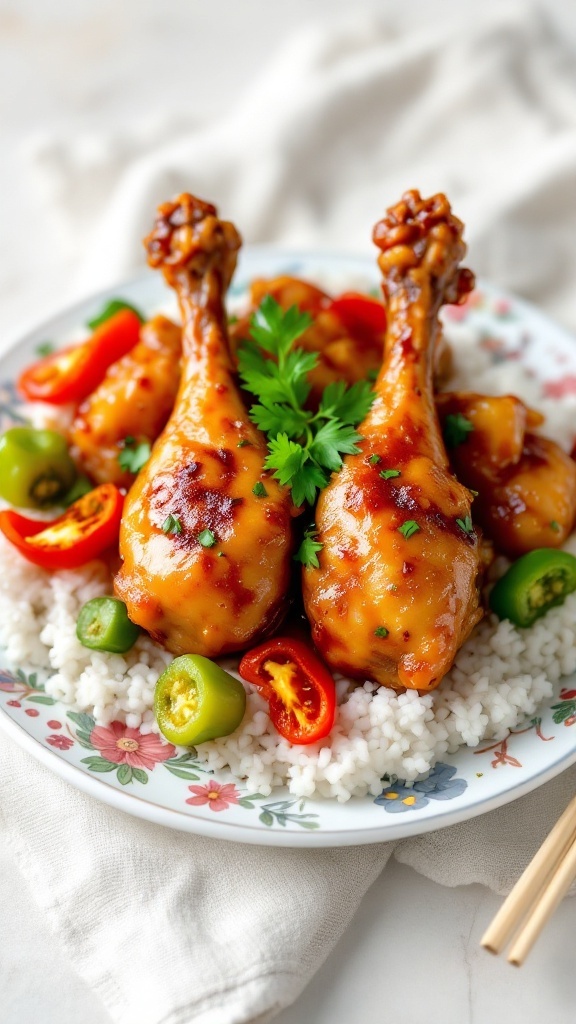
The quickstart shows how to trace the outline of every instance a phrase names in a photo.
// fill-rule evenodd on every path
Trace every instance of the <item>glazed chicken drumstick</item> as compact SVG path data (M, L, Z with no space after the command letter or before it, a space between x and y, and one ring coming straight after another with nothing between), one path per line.
M450 472L434 406L432 368L440 304L458 302L471 287L473 275L457 267L465 252L461 222L454 217L443 194L424 201L416 191L406 193L375 228L388 320L384 359L375 387L376 397L370 413L358 429L363 438L360 454L347 456L343 466L320 496L316 519L320 568L305 567L303 581L305 606L316 645L330 665L341 672L396 688L434 689L449 668L458 649L480 617L478 588L480 573L479 540L470 520L472 496Z
M127 496L120 534L120 553L123 563L115 582L116 592L126 603L130 617L174 654L191 653L215 656L246 647L271 631L286 611L292 544L290 495L264 471L265 440L249 419L236 385L227 341L224 299L241 241L233 225L218 219L215 207L185 194L159 208L153 231L145 241L150 265L161 268L168 284L176 289L183 320L183 372L175 408L147 463Z

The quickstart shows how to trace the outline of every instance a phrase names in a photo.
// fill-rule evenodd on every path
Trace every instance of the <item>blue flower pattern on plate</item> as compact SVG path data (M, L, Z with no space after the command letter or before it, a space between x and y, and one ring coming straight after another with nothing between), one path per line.
M429 804L430 800L449 800L461 795L467 787L467 781L461 778L454 778L456 767L444 763L438 762L431 773L425 780L419 781L410 787L400 782L385 788L379 796L373 802L384 807L389 813L398 813L425 807Z

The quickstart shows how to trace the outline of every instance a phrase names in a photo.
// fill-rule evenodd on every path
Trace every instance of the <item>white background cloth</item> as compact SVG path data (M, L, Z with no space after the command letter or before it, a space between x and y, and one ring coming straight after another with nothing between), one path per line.
M140 241L157 202L183 187L212 198L240 227L247 241L270 241L369 252L370 227L385 205L410 186L446 190L467 225L473 269L532 298L564 322L576 327L576 87L573 55L542 17L523 6L477 17L472 28L454 17L402 33L391 18L376 21L363 14L345 23L302 28L277 49L279 30L261 39L258 62L266 67L249 79L246 93L208 122L201 116L212 103L223 46L215 28L210 53L189 36L188 50L203 62L196 82L205 89L188 116L181 90L162 94L165 108L129 123L113 122L108 130L93 108L113 105L114 90L106 92L106 53L112 37L92 27L91 46L100 45L102 67L83 103L84 125L70 117L32 136L1 175L9 177L9 200L2 200L8 239L0 265L0 286L7 326L12 332L75 295L114 281L142 264ZM173 833L124 817L70 790L2 739L0 753L0 808L4 834L37 904L44 909L69 960L118 1024L218 1024L262 1020L297 996L346 927L363 894L390 857L391 847L309 852L252 849ZM576 768L523 801L481 819L397 846L395 857L448 886L478 881L505 892L575 789ZM187 46L159 15L154 47L138 71L148 104L173 46L183 58ZM45 25L38 35L38 57L55 43ZM61 70L62 109L73 80ZM74 23L71 9L63 12L64 31ZM121 33L123 16L117 10L115 29Z

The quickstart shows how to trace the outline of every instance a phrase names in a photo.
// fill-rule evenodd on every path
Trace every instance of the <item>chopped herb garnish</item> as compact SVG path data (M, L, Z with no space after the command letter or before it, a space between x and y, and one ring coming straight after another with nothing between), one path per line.
M127 309L133 312L142 323L144 318L138 309L124 300L120 299L112 299L105 305L99 314L87 322L87 325L92 331L104 323L114 315L122 310Z
M237 315L233 314L232 314L228 316L228 325L231 326L237 323L239 319Z
M225 552L221 550L218 553L218 557L220 558L225 557Z
M298 550L294 556L294 560L308 567L319 568L319 562L317 553L323 549L323 544L314 539L317 535L315 528L311 527L305 531L304 537Z
M264 485L261 481L257 481L252 490L253 494L258 497L262 497L267 496L267 492Z
M458 446L463 443L474 429L472 422L461 414L457 413L447 415L444 424L444 437L446 444L450 449Z
M244 439L239 442L238 441L237 447L240 448L251 445L251 444L250 440Z
M469 488L470 493L471 493L474 498L478 496L479 492L476 490Z
M403 523L399 528L398 526L398 531L408 540L411 536L420 531L419 525L413 520L408 520Z
M378 626L374 631L374 635L379 638L384 638L388 636L389 632L387 628L383 626Z
M163 524L162 529L165 534L171 534L178 535L182 533L182 525L180 519L176 516L169 514Z
M204 529L197 537L198 542L205 548L210 548L214 546L216 542L216 538L214 533L209 529Z
M468 515L463 519L457 518L456 521L457 525L467 534L472 534L474 531L474 529L471 517Z
M382 460L380 456L376 454L372 454L374 455L371 455L368 461L369 461L370 465L374 466L380 463Z
M559 523L554 520L550 522L550 528L556 532L560 532L561 528Z
M139 472L149 459L151 451L150 443L146 441L136 444L134 438L126 438L124 441L124 446L118 457L119 466L124 470L135 474Z
M326 486L331 472L340 470L344 454L359 454L357 443L361 438L354 427L365 417L375 398L367 382L361 381L349 387L342 381L337 381L325 387L316 413L306 406L311 387L308 375L318 365L319 355L294 345L312 322L310 315L293 306L285 312L271 296L266 296L251 320L251 340L242 343L238 351L240 377L244 388L257 398L250 411L251 418L267 437L269 453L264 468L273 470L280 483L291 488L294 504L314 503L318 490Z
M369 369L366 375L367 382L373 383L376 381L378 374L378 369Z
M380 471L380 477L385 480L396 478L401 476L401 471L394 469L388 469Z
M51 354L55 351L55 347L53 343L47 341L37 345L35 350L37 355L43 357L47 356Z

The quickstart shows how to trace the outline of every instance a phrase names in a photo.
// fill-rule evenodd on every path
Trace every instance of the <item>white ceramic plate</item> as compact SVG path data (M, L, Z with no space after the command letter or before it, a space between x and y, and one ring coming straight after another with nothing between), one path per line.
M45 694L34 676L28 676L17 666L8 666L0 650L0 726L34 757L79 789L126 812L176 829L255 844L286 846L340 846L396 839L447 826L498 807L541 785L576 761L576 679L564 679L537 715L497 744L487 742L474 750L463 748L437 765L428 779L409 790L383 782L383 796L352 800L344 804L326 800L302 800L284 791L265 797L248 792L242 783L225 773L207 773L191 755L162 746L156 736L144 736L117 723L111 728L97 728L89 715L72 711ZM536 310L490 286L482 285L465 308L451 311L454 325L474 331L479 343L496 363L513 361L527 368L544 398L576 392L576 347L572 338ZM47 339L67 341L111 295L124 297L146 312L175 305L160 276L150 273L71 308L27 336L0 361L0 416L8 425L15 401L12 383L21 368L35 358L37 345ZM232 291L232 298L241 297L251 277L288 273L331 284L334 290L378 285L377 269L373 260L323 254L289 253L262 247L243 253Z

